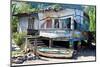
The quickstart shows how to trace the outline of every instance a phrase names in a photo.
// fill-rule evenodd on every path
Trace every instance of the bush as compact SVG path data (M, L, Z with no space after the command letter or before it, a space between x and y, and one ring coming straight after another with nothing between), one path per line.
M25 38L23 37L27 34L25 33L21 33L15 32L17 33L13 33L13 39L15 42L19 47L25 42Z

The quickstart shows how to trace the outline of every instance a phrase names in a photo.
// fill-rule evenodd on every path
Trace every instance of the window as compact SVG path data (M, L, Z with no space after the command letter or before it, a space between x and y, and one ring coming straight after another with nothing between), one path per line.
M68 30L69 29L71 28L71 18L67 18L66 21Z
M75 19L74 21L74 30L78 29L77 28L77 23Z
M46 28L52 28L52 19L47 19L46 22Z
M48 28L52 28L52 19L49 17L45 18L42 22L42 23L40 27L43 29Z
M63 28L67 28L66 19L61 19L62 27Z
M71 27L71 18L67 18L65 19L61 19L62 24L62 28L66 28L70 29Z

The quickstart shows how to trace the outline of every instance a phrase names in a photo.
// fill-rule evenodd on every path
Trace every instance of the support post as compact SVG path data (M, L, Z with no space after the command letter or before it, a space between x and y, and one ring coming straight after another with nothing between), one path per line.
M25 37L25 53L27 51L28 43L28 39L29 38Z
M74 46L73 41L71 38L70 43L70 48L74 49L73 48L73 44Z
M51 48L52 44L52 39L50 37L49 42L49 48Z
M35 37L35 45L34 49L35 53L35 60L37 59L41 59L40 58L37 52L37 39Z

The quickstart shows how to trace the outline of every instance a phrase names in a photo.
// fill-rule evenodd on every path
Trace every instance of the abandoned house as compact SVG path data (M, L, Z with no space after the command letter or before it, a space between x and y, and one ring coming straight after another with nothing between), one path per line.
M61 7L57 10L52 8L52 6L47 6L39 10L41 11L34 13L35 12L31 13L19 13L12 16L16 16L19 17L18 31L21 32L27 32L27 35L31 35L33 36L37 35L41 37L43 42L46 44L49 44L50 47L54 45L57 45L62 46L59 44L63 43L65 44L63 45L67 47L66 43L70 43L68 42L73 39L75 41L79 41L83 39L83 40L86 39L86 36L82 35L83 30L84 31L86 31L84 32L89 31L89 19L88 17L83 10L84 7L75 5L71 7L71 5L67 5L66 7ZM52 42L53 40L53 44L51 44Z

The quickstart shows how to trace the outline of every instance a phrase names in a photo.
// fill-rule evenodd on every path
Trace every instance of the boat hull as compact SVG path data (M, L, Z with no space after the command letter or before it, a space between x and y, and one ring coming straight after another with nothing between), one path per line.
M42 56L52 58L72 58L73 56L73 54L74 50L70 49L63 49L59 48L61 49L57 48L45 48L43 49L48 49L46 50L40 50L42 49L44 48L40 48L39 48L37 52L40 56Z

